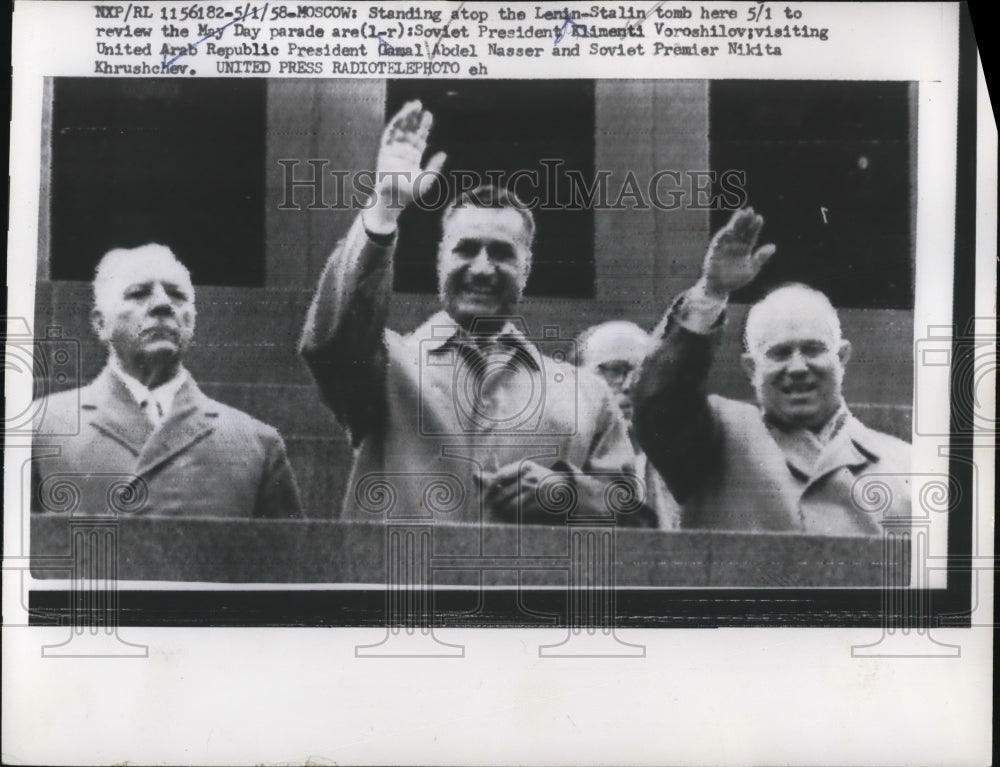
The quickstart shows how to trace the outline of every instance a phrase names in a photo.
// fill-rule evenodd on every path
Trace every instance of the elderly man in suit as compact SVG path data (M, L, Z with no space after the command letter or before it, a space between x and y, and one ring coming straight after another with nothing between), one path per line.
M384 130L377 163L378 189L327 263L306 320L300 347L326 402L349 431L357 451L342 518L377 520L386 514L469 523L488 522L562 524L567 514L618 515L623 523L642 524L625 424L604 383L570 363L571 341L548 336L532 339L514 313L530 273L534 216L507 190L486 186L464 194L444 212L437 264L441 310L405 336L387 328L397 221L404 207L428 192L446 157L440 153L421 166L433 117L416 100L405 105Z
M106 510L108 486L114 477L132 477L131 501L140 502L140 512L170 516L290 518L302 516L299 495L281 437L275 429L204 395L181 362L195 329L194 289L188 271L165 245L149 244L132 249L116 249L107 253L96 268L92 327L109 352L106 366L95 380L83 388L51 395L38 407L35 437L36 502L44 511L53 507L50 490L62 481L93 492L84 493L83 504L96 514Z
M632 389L638 440L683 507L683 527L754 531L795 531L823 535L879 535L882 518L873 513L865 501L864 483L874 481L888 494L882 512L891 517L910 516L910 444L868 428L855 418L844 403L841 388L852 345L842 337L838 315L825 295L800 283L777 288L751 309L747 317L742 365L756 393L756 406L706 394L705 386L715 344L723 329L725 307L730 294L751 282L774 251L773 244L754 249L764 220L750 208L738 211L711 242L699 281L672 305L655 334L656 344Z
M645 357L652 345L651 336L637 324L622 320L612 320L587 328L577 338L578 365L604 379L613 394L629 428L629 435L635 454L635 473L644 483L646 505L655 517L657 528L668 530L677 529L680 524L680 508L671 495L658 471L651 464L636 440L632 420L631 387Z

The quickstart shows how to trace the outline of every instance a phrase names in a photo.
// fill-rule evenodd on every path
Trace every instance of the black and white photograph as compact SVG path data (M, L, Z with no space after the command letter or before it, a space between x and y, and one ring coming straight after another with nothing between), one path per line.
M976 763L985 756L989 667L995 417L995 274L996 174L977 177L977 163L996 156L996 132L963 5L668 2L604 6L558 3L105 3L83 4L21 2L15 20L5 434L4 670L16 696L40 679L68 712L74 696L55 681L59 664L98 676L77 706L118 678L132 696L146 667L181 738L142 745L137 733L154 709L141 703L118 745L88 735L3 753L9 763L838 763ZM942 723L893 752L881 750L874 730L915 716L904 705L849 746L817 733L825 712L850 728L850 687L881 673L894 680L861 696L863 711L950 682L980 711L930 746ZM271 680L282 693L222 708L213 726L182 705L190 678L220 694L260 696ZM291 725L256 742L205 744L213 731L237 740L260 718ZM716 741L708 726L713 685L735 694L717 713L732 732ZM460 709L443 692L473 688L469 729L452 733ZM4 707L4 731L26 744L26 715ZM653 708L595 719L602 703ZM414 716L393 742L390 710ZM796 709L806 730L792 737L785 726ZM650 739L670 721L676 743ZM300 685L304 700L273 714ZM482 740L492 710L500 728ZM799 710L814 692L818 711Z
M34 322L70 359L37 381L32 555L58 556L78 518L116 524L114 554L122 580L387 584L388 546L431 545L422 584L567 585L574 545L614 545L614 560L586 565L616 568L620 586L883 586L882 538L910 518L915 83L878 82L542 80L538 81L275 80L52 78L46 258L39 260Z

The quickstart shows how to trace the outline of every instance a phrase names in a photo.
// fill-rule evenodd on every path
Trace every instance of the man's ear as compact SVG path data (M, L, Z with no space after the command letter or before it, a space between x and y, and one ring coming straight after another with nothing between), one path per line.
M743 369L748 380L752 383L756 369L756 361L751 353L746 352L741 355L740 361Z
M96 307L92 309L90 314L91 326L94 332L100 340L104 341L103 333L106 325L103 313Z
M524 247L521 257L521 284L522 290L524 289L530 276L532 265L532 252L530 247Z
M444 252L444 242L443 238L438 244L436 252L435 267L439 292L443 289L444 285L443 277L444 277L442 266L445 253Z
M847 363L851 356L852 350L852 345L848 340L844 339L840 343L837 354L842 366L846 366Z

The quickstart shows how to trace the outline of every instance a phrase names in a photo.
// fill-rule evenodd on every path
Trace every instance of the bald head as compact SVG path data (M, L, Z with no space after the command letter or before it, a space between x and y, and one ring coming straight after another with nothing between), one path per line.
M796 321L808 320L819 328L823 328L834 345L841 341L841 328L838 315L828 298L821 292L803 284L795 283L777 288L756 304L751 307L746 319L744 339L746 351L754 353L765 343L778 326L785 325L790 318Z
M577 338L577 351L580 363L584 367L595 368L601 364L621 360L627 361L637 366L642 362L650 344L650 335L636 324L626 321L610 321L590 327Z
M805 285L793 284L775 290L751 308L746 320L745 339L746 351L741 361L754 388L760 406L771 421L789 427L820 430L841 406L844 369L850 355L850 344L842 338L840 324L836 311L825 295Z

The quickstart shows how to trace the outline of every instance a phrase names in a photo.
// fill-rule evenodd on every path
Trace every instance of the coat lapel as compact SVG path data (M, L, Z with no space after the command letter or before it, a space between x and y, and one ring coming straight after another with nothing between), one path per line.
M782 452L789 467L804 479L812 478L817 462L821 456L821 446L813 435L802 429L784 430L774 426L768 426L771 436Z
M878 458L866 446L867 429L852 416L850 416L837 435L833 438L820 455L813 472L812 481L816 481L829 474L841 468L847 467L852 469L864 467L873 460Z
M843 426L830 442L825 447L810 433L803 429L783 430L773 426L769 427L770 434L782 451L789 467L811 484L844 467L859 468L868 464L873 458L877 458L868 447L867 431L863 425L850 415Z
M105 368L99 377L81 393L81 408L85 414L87 410L95 412L90 424L105 435L121 444L138 457L154 428L143 413L126 387L109 369Z
M215 427L215 419L218 414L190 376L177 393L170 413L160 428L153 432L140 452L136 472L140 475L147 474L155 470L161 465L211 433Z

